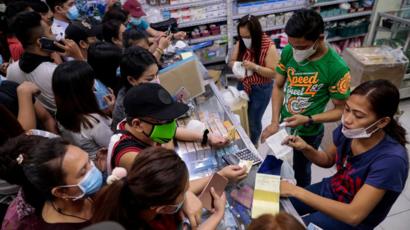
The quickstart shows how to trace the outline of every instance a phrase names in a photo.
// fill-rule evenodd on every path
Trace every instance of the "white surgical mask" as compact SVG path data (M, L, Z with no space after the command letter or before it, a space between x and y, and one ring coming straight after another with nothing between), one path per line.
M305 60L311 56L317 51L317 47L315 47L316 41L310 48L303 50L298 50L292 47L293 53L293 57L295 60L295 61L299 63Z
M152 83L160 84L160 80L158 76L157 76L152 80L149 82Z
M379 128L378 127L373 130L369 132L368 131L368 130L373 128L374 126L378 124L380 120L378 120L366 128L347 129L343 126L342 128L342 132L344 136L350 139L358 139L367 138L371 137L372 134L379 130ZM343 115L342 118L342 124L344 123L343 120Z
M244 44L247 49L251 49L252 45L252 39L250 38L242 38L242 40Z

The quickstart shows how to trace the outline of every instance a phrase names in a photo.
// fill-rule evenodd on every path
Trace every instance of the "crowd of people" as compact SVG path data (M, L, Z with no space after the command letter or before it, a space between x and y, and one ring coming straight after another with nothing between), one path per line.
M80 1L68 0L19 0L6 2L0 41L1 63L0 103L0 179L19 187L18 192L10 204L4 207L2 229L79 229L106 221L113 221L128 229L215 229L224 217L228 193L219 195L211 188L213 209L209 217L202 221L201 215L202 205L198 196L208 183L210 177L190 181L186 164L174 150L174 140L199 143L214 148L229 146L229 139L207 130L200 132L177 126L177 119L188 111L189 107L176 99L160 84L158 76L164 51L172 42L187 37L185 32L168 33L154 29L144 19L145 14L137 0L118 1L107 0L100 19L87 17L80 8ZM233 49L228 65L232 67L236 61L241 61L247 73L239 79L238 87L249 95L248 113L251 139L254 144L262 143L278 131L281 123L292 129L292 134L281 143L294 148L293 165L297 185L283 180L280 185L280 195L290 199L296 210L303 218L303 225L295 217L283 212L276 215L263 215L252 221L248 229L304 229L310 222L324 229L372 229L382 222L406 185L409 167L406 131L395 119L400 99L399 90L387 80L376 80L362 83L351 92L349 68L340 56L325 42L323 18L313 10L301 10L293 14L285 28L289 43L279 55L274 44L263 31L257 18L251 14L241 18L237 27L238 40ZM238 165L229 165L216 172L234 184L248 177L247 169ZM311 163L324 167L336 166L337 173L319 183L311 184ZM342 122L333 132L333 143L323 150L318 149L324 134L323 122ZM272 123L262 130L261 119L271 99L272 105ZM327 103L331 100L333 108L326 110Z

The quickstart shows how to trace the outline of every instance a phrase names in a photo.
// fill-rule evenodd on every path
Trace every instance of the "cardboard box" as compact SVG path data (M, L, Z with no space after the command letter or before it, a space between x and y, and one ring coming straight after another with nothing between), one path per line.
M385 79L391 81L396 87L400 88L409 61L405 55L399 50L394 50L388 47L366 47L362 48L349 48L345 49L342 55L350 70L352 89L361 83L366 81L380 79Z
M160 84L172 95L176 95L179 90L183 87L189 92L189 99L195 98L205 92L204 81L204 72L200 65L202 65L197 58L194 56L187 59L183 60L171 65L166 68L161 70L159 73Z
M249 123L248 116L248 101L244 100L241 100L240 102L236 104L231 107L231 111L236 114L240 117L240 121L241 125L249 137L250 135Z

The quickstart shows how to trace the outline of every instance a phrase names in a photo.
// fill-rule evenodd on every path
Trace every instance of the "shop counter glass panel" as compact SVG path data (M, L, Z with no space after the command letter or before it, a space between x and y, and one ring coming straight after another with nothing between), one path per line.
M239 121L225 104L217 87L213 82L207 82L206 92L189 103L191 108L188 116L178 119L178 126L186 126L190 120L194 119L202 121L211 132L224 136L228 136L231 128L234 127L236 132L234 140L226 147L221 149L215 149L208 146L203 146L199 143L178 142L176 150L187 165L190 175L190 180L202 178L213 174L213 173L226 166L227 164L222 157L227 154L238 152L240 150L247 148L261 160L263 160L259 154L244 130L241 126ZM235 184L229 184L226 191L228 201L227 210L229 209L237 223L237 229L242 229L250 223L252 211L232 200L230 193L233 189L238 189L246 185L254 189L255 177L260 164L253 166L247 178ZM280 209L290 213L301 221L299 216L288 199L280 199ZM228 224L225 229L230 227L228 219L222 222ZM229 213L225 219L229 218Z

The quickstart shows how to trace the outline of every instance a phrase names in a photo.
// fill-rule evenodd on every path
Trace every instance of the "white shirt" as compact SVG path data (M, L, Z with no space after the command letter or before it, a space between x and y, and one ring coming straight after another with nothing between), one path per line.
M65 38L65 33L66 29L69 25L69 23L58 19L54 18L51 28L53 34L55 35L57 40L60 40Z
M49 62L44 62L42 63L30 73L26 73L21 70L19 66L19 60L9 65L7 72L7 79L20 84L24 81L28 81L32 82L38 86L41 92L41 93L37 98L45 108L53 112L57 111L56 110L56 106L53 93L52 86L52 76L54 71L57 66L55 63Z

